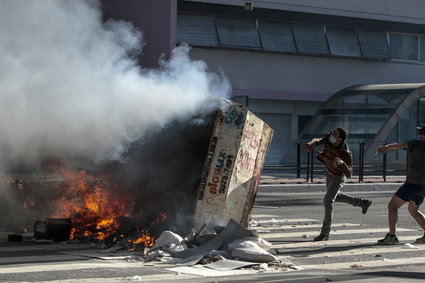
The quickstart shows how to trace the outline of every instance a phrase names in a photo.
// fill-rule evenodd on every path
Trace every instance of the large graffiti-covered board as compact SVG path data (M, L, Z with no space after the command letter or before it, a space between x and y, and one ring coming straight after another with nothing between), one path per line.
M227 108L220 112L217 118L211 139L199 188L196 202L193 223L194 229L201 229L204 225L225 226L231 218L246 227L248 223L251 209L253 205L266 154L272 138L273 130L263 121L240 105L231 103Z

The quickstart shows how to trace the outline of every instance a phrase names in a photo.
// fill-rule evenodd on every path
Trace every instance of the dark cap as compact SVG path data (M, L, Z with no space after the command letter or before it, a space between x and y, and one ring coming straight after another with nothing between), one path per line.
M418 133L423 134L425 134L425 126L417 126L416 128Z

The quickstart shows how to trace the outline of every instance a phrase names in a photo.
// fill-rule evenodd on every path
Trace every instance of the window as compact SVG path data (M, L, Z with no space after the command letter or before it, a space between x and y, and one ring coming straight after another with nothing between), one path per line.
M425 62L425 36L421 36L420 39L420 60L421 62Z
M219 44L216 28L215 21L214 17L207 16L189 15L183 14L179 14L177 18L177 42L184 42L189 44L209 46L218 46Z
M358 37L363 57L382 59L390 59L390 52L385 32L378 31L374 31L358 30Z
M324 32L324 26L320 25L293 24L293 28L294 34L298 52L304 53L317 54L329 54L329 50L326 38Z
M418 40L419 42L418 36L409 35L395 34L390 34L390 38L391 56L393 59L408 60L412 60L417 61L418 59L419 48L418 47Z
M220 41L223 46L241 47L256 48L261 48L260 40L257 28L256 20L250 19L223 18L217 18L216 21Z
M361 57L361 52L360 47L355 30L351 29L347 29L330 27L326 29L327 37L329 44L330 50L332 55L346 56Z
M425 125L425 98L420 98L418 102L418 111L417 124L423 126L421 125Z
M289 24L279 23L264 21L260 21L259 24L260 34L264 50L276 51L289 52L296 52L296 48L292 30L292 26Z
M311 120L314 117L311 115L298 115L298 136L306 126Z
M198 15L179 13L177 17L177 43L183 42L197 46L226 47L292 53L316 55L324 55L378 59L384 60L391 59L425 62L425 35L413 35L398 33L387 33L386 31L358 30L348 27L338 27L315 24L284 22L251 18L227 17L219 17L207 15Z

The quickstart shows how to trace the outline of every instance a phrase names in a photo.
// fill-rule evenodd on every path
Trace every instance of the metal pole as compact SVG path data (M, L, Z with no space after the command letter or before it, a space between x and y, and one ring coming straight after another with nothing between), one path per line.
M301 163L301 149L300 142L301 141L297 140L297 167L296 165L297 169L296 168L297 172L297 178L300 178L301 173L300 169Z
M386 173L387 169L386 171L387 163L387 153L384 153L383 158L383 178L385 183L386 181L386 175L387 171ZM386 142L385 145L387 144Z
M309 180L310 166L310 156L311 152L307 152L307 161L306 176L306 182L310 181Z
M366 143L362 142L362 183L364 180L364 167L365 159L364 161L365 148L365 144Z
M311 166L310 169L311 167L310 178L311 182L313 182L313 172L314 168L313 164L314 148L313 148L311 152L310 159L311 159L310 162Z
M361 169L360 171L361 177L361 182L365 181L364 180L364 154L365 144L363 140L360 144L361 144L361 167L360 165Z
M358 175L359 173L359 182L363 181L361 179L361 171L362 155L361 147L362 145L360 141L359 143L359 160L358 169L359 167L358 171L359 169Z

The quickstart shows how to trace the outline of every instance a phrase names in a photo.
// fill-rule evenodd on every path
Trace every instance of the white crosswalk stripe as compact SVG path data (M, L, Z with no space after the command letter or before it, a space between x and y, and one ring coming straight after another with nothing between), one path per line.
M308 269L319 269L340 270L346 268L364 268L377 267L392 266L412 264L421 264L421 265L425 264L425 257L421 256L421 257L404 258L400 258L377 260L370 261L352 262L341 262L329 264L307 265L303 266L303 268Z
M416 229L398 228L397 231L403 235L399 236L400 244L387 246L377 245L377 240L381 238L388 232L388 228L371 227L365 224L343 223L332 223L332 238L328 241L313 242L313 237L318 235L321 225L321 219L282 219L277 215L258 215L253 214L250 229L256 230L260 237L272 243L272 249L276 251L278 255L286 257L295 264L305 269L326 269L333 270L357 268L371 268L393 266L408 264L425 264L425 245L415 244L415 239L420 237L420 232ZM341 235L352 235L349 239L345 236L341 240Z
M293 232L271 233L267 233L261 236L265 239L272 239L286 237L301 237L305 235L310 236L317 236L318 232L316 230L314 231L309 231ZM388 228L377 228L373 229L371 228L367 229L363 228L362 229L338 230L332 232L332 235L354 234L364 234L377 233L381 233L386 234L384 233L388 232ZM415 231L417 230L400 228L399 227L398 231Z
M289 242L283 243L278 243L274 242L273 248L277 249L286 248L300 248L308 246L309 247L331 246L346 245L373 245L377 243L377 238L358 238L346 240L332 240L328 241L314 242L311 238L301 242L297 242L293 243ZM403 236L403 240L407 242L413 242L419 236ZM264 234L259 233L262 238ZM384 235L380 235L381 238Z
M255 230L263 232L268 232L272 230L293 230L298 229L302 227L306 229L310 228L313 229L320 229L322 225L320 224L297 224L293 225L279 225L266 227L258 226L253 226L251 227L256 229ZM338 227L359 227L363 225L359 224L345 223L340 223L338 224L334 224L331 226L335 228Z

